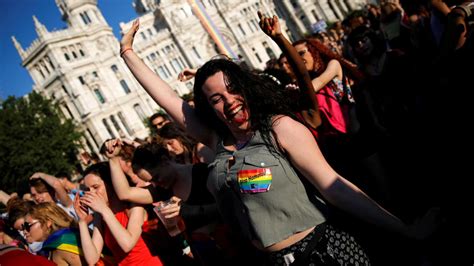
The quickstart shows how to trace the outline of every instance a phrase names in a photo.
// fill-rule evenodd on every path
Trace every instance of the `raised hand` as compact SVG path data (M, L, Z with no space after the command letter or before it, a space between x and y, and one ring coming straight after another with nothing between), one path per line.
M35 173L29 178L30 180L35 179L41 178L47 174L41 172L37 172Z
M87 206L81 203L80 198L79 192L76 192L73 205L76 213L80 221L88 221L88 217L89 215L87 210Z
M2 190L0 190L0 202L4 204L5 205L7 205L7 202L11 199L11 195L9 195L5 192Z
M179 81L184 82L189 80L193 78L196 74L197 70L195 69L190 69L186 68L186 69L179 73L178 78Z
M120 153L122 145L122 141L118 138L117 139L113 139L106 141L104 145L105 145L106 148L105 153L106 157L110 159L116 157Z
M61 187L64 189L63 185L62 185L56 177L52 176L42 172L35 172L30 178L30 180L35 179L41 179L51 186L56 190L56 188Z
M282 35L280 24L277 16L274 15L273 18L269 18L264 15L259 11L257 13L260 20L259 23L260 27L264 33L268 35L269 37L274 38Z
M121 51L125 51L125 49L131 49L133 45L133 43L134 37L137 32L139 28L139 19L137 19L132 23L132 27L129 30L129 31L125 33L122 37L120 44L121 48Z
M139 142L132 140L128 139L124 138L126 139L122 139L121 141L126 144L133 146L136 148L140 146L141 144Z

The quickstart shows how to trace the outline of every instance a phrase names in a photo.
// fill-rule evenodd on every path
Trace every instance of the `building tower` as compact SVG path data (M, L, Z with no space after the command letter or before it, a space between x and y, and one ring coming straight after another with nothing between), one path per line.
M38 18L33 17L35 27L38 37L25 51L16 39L12 38L22 60L22 64L29 72L34 82L33 90L59 103L61 110L66 117L74 119L78 128L84 133L83 144L84 151L98 154L101 145L106 139L120 137L133 138L138 137L143 138L148 135L148 130L144 124L145 119L159 108L139 85L125 66L119 54L119 44L112 31L97 6L97 0L56 0L56 4L67 26L64 30L48 31Z

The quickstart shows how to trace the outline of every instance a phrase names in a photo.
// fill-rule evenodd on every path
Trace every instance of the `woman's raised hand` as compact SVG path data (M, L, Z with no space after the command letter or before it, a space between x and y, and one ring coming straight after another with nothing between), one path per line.
M281 29L279 22L278 17L274 15L273 18L269 18L264 15L259 11L257 13L260 20L259 23L260 27L264 33L268 35L269 37L274 38L279 36L282 34Z
M118 138L116 139L107 140L105 143L105 148L106 146L105 153L106 157L110 159L115 157L118 156L121 150L122 145L122 141Z
M179 73L178 78L179 81L184 82L189 80L193 78L196 74L197 70L195 69L190 69L186 68L181 72Z
M121 50L122 52L126 50L124 49L131 49L133 45L133 43L134 37L137 32L139 28L139 19L136 19L132 24L131 28L123 35L120 44Z

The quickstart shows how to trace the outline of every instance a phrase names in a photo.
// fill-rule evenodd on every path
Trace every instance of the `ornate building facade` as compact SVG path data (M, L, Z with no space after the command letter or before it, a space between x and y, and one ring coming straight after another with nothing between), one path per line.
M33 17L35 27L38 37L25 50L13 36L12 38L22 60L22 64L29 72L34 82L33 90L58 102L64 115L75 120L79 129L84 132L84 150L93 153L98 153L101 144L107 139L116 137L143 138L149 135L144 120L159 109L129 72L119 54L119 43L103 16L97 5L97 0L55 0L67 27L57 31L49 31L37 18ZM361 6L365 0L274 0L133 0L134 8L139 16L141 27L135 38L134 49L144 61L148 65L180 94L188 93L192 87L192 82L182 83L177 81L177 74L185 68L196 68L217 54L225 54L232 58L241 60L251 67L263 69L267 61L278 56L281 50L264 34L260 30L258 24L257 10L270 14L276 14L284 20L283 27L293 41L311 31L311 25L320 20L334 21L343 18L348 12ZM119 24L122 32L128 31L132 21Z

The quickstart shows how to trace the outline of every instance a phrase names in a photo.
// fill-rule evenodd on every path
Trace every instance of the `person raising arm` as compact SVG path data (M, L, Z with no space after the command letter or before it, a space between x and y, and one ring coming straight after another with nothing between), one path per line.
M226 59L213 59L202 66L196 73L194 86L195 112L183 106L182 102L162 80L149 70L147 77L143 67L147 68L134 53L127 50L123 55L126 63L151 96L184 126L190 135L207 145L216 152L215 161L209 165L209 175L205 184L215 199L222 217L259 249L266 251L272 261L292 253L297 261L320 262L318 254L329 249L339 249L339 243L331 243L328 238L322 249L306 246L308 242L314 242L335 231L334 226L328 225L322 209L312 202L314 192L304 185L304 179L308 180L326 199L337 207L385 229L416 237L422 237L430 232L418 230L418 226L433 229L425 222L432 222L433 214L427 217L414 227L407 225L377 204L354 185L336 173L326 162L309 130L301 124L290 117L291 113L285 92L277 89L273 81L255 74ZM138 28L138 23L124 37L130 45L134 34ZM333 261L342 261L350 255L339 253ZM362 265L368 265L365 254L360 261ZM359 248L355 241L346 244ZM202 135L199 129L204 129L208 137ZM293 248L307 252L290 252ZM175 98L166 100L166 96ZM349 234L336 231L345 235Z
M189 106L186 102L182 100L170 86L150 69L138 56L134 51L132 47L134 37L139 28L139 21L138 19L133 22L129 31L123 35L121 42L121 56L128 67L137 80L145 89L148 93L155 101L159 105L166 110L166 111L179 126L185 128L185 130L197 140L210 147L214 147L217 141L217 136L212 130L200 123L196 116L193 108Z

